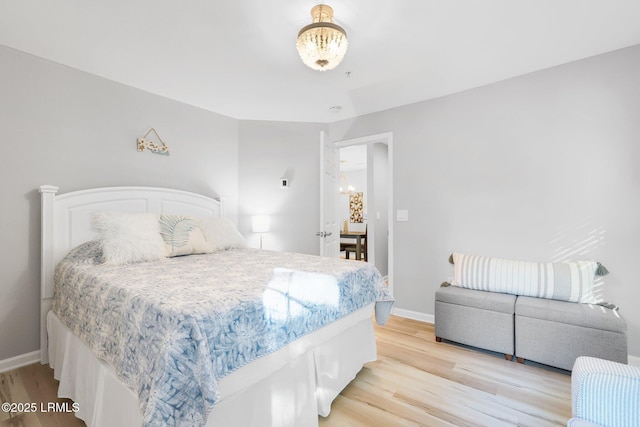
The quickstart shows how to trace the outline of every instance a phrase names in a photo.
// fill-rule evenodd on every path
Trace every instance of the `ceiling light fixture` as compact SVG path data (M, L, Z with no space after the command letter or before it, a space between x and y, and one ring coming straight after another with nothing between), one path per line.
M355 187L351 185L348 184L346 176L344 172L340 170L339 176L339 191L341 195L348 195L355 194ZM342 164L346 163L346 161L344 160L340 160L341 166L340 164L340 169L341 169L342 169Z
M339 176L340 185L339 190L340 194L343 195L350 195L355 194L355 187L351 185L347 184L347 180L345 175L342 171Z
M345 30L333 22L333 9L329 6L322 4L318 4L311 9L312 23L302 28L299 32L297 40L297 49L304 64L315 70L323 71L334 69L342 60L347 50L348 42Z

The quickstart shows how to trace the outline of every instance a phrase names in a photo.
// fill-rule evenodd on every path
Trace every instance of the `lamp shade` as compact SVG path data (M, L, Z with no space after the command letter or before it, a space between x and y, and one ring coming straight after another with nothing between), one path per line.
M256 215L252 217L252 231L256 233L265 233L270 231L270 217L267 215Z

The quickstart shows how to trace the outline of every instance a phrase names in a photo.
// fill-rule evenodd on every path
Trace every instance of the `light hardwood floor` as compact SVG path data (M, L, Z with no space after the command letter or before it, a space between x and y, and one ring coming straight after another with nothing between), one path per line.
M565 372L505 360L501 355L491 354L445 342L435 343L434 325L392 316L385 327L376 326L378 360L367 365L333 403L331 415L319 423L323 427L354 426L492 426L529 426L533 427L564 426L571 415L570 376Z
M386 326L375 328L378 348L378 360L367 364L354 380L333 403L331 415L320 419L320 427L375 426L391 427L396 426L529 426L533 427L564 426L571 414L570 393L570 376L566 373L536 366L507 361L498 355L483 352L444 342L436 343L432 324L392 316ZM49 367L37 364L0 374L0 398L1 402L45 403L70 401L56 398L57 384ZM57 426L64 427L84 426L83 422L66 413L38 411L34 413L12 414L0 411L0 427L10 426L41 427Z
M53 370L47 365L42 365L38 363L0 374L0 401L18 404L36 404L35 411L27 411L19 413L14 413L0 410L0 427L68 427L85 426L85 423L78 419L70 412L58 412L42 410L41 403L45 409L50 402L65 403L69 405L73 404L70 400L57 398L58 383L53 377Z

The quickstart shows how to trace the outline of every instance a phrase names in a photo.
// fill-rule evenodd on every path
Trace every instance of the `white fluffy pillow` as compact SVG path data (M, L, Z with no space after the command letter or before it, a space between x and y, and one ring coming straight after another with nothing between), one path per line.
M247 244L245 239L236 228L233 222L226 218L209 218L205 219L201 219L201 224L208 242L212 246L213 252L236 248L246 248Z
M166 255L164 242L160 234L160 229L157 214L136 214L101 212L95 212L91 218L91 225L101 244L105 264L119 265L161 259Z

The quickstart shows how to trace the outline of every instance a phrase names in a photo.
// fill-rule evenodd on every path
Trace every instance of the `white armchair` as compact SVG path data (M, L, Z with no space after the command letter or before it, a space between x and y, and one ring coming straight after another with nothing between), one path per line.
M572 386L572 418L567 422L567 427L640 427L640 368L606 360L590 357L578 357L574 365L571 376Z

